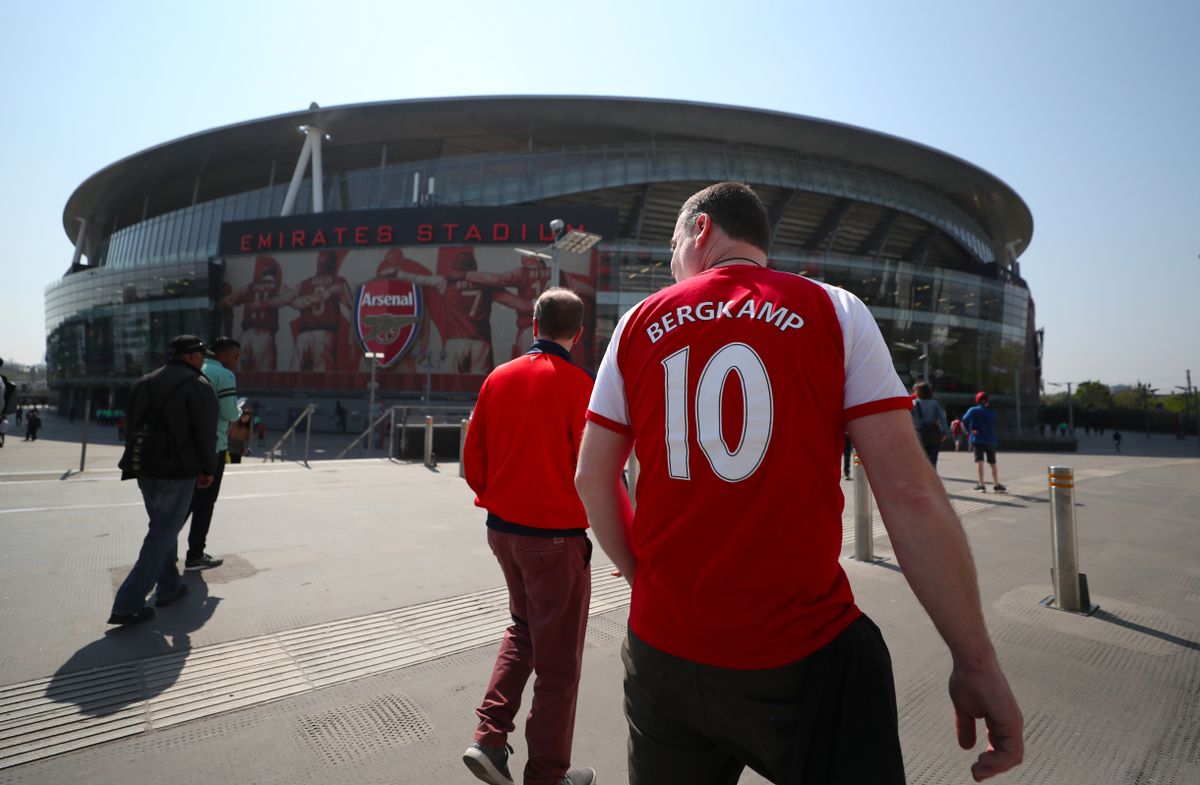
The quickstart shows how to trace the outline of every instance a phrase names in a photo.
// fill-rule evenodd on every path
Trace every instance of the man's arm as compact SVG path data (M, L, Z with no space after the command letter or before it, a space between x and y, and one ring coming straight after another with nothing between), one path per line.
M220 374L220 385L214 383L214 390L217 396L219 405L219 420L226 423L236 420L241 413L237 403L236 378L232 371L221 366L224 373Z
M575 479L576 488L587 513L588 521L600 545L631 586L635 580L636 560L628 541L628 532L633 520L633 510L621 480L621 472L633 445L633 438L589 421L584 430Z
M904 576L948 646L954 661L948 689L955 709L959 745L969 750L976 741L975 719L984 719L990 745L971 768L976 782L1009 770L1023 759L1023 717L999 665L983 619L975 570L964 531L936 474L917 443L908 412L895 410L855 419L848 424L849 433L861 457L893 547Z
M533 305L529 300L519 297L506 290L501 290L494 293L493 302L509 307L518 313L528 315L533 313Z
M235 306L244 303L246 296L249 291L249 285L228 295L219 302L218 307L223 308Z
M521 268L515 268L502 273L494 273L475 270L469 271L465 274L465 281L473 283L495 287L514 286L520 281Z
M384 275L390 277L403 281L411 282L421 286L431 287L440 293L444 293L447 286L447 278L443 276L430 274L426 275L418 274L396 269L385 271ZM470 273L466 279L470 280Z
M486 412L485 395L488 389L485 381L470 417L467 434L464 444L463 465L464 475L469 487L481 498L486 491L487 469L487 458L485 432L485 420Z

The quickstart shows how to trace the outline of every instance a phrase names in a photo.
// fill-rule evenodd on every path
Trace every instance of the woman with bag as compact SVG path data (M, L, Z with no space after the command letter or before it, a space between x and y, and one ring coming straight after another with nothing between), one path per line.
M240 464L243 455L248 455L252 439L251 415L248 407L243 406L239 417L230 424L228 431L228 441L229 463Z
M921 381L914 384L913 391L915 397L912 410L912 419L918 438L932 465L936 468L941 443L949 432L945 411L939 402L933 398L932 387L927 381Z

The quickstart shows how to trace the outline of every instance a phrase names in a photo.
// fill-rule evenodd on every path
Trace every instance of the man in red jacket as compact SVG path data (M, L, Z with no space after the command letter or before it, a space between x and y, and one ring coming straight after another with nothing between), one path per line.
M464 454L466 480L477 496L474 504L487 510L488 542L505 576L513 624L506 629L484 699L476 712L479 719L472 746L464 752L464 761L477 778L493 785L514 785L506 762L512 749L507 743L528 677L536 671L532 705L525 729L530 754L524 770L524 785L588 785L596 780L591 768L570 768L575 711L590 593L591 544L586 535L587 519L573 483L576 461L593 382L591 374L571 361L570 351L582 334L583 301L572 291L556 287L543 293L533 306L534 344L527 353L496 368L483 383L469 427Z

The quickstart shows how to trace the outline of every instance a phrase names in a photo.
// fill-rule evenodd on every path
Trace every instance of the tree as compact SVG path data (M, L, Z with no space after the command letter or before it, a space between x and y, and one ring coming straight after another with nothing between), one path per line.
M1119 392L1112 396L1113 403L1117 408L1138 410L1142 408L1142 395L1139 388L1128 388Z
M1114 398L1110 389L1107 385L1095 380L1089 380L1080 383L1074 393L1074 406L1086 408L1090 406L1099 409L1105 409L1112 408L1114 404Z

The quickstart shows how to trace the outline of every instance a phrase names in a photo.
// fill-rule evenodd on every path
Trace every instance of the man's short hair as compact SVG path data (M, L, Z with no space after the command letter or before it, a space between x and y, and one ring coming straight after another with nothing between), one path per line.
M699 215L703 212L732 239L749 243L765 253L769 252L771 230L767 211L756 193L746 183L732 182L723 182L708 187L691 196L681 207L680 214L685 216L685 225L690 228L694 226Z
M933 395L932 387L928 381L923 380L916 383L913 388L913 392L921 399L931 399Z
M215 355L233 348L241 349L240 342L233 338L225 335L214 340L210 348L211 353Z
M579 296L568 288L555 287L547 290L538 297L533 307L533 317L538 323L539 336L551 340L572 339L579 330L582 324L584 305Z

